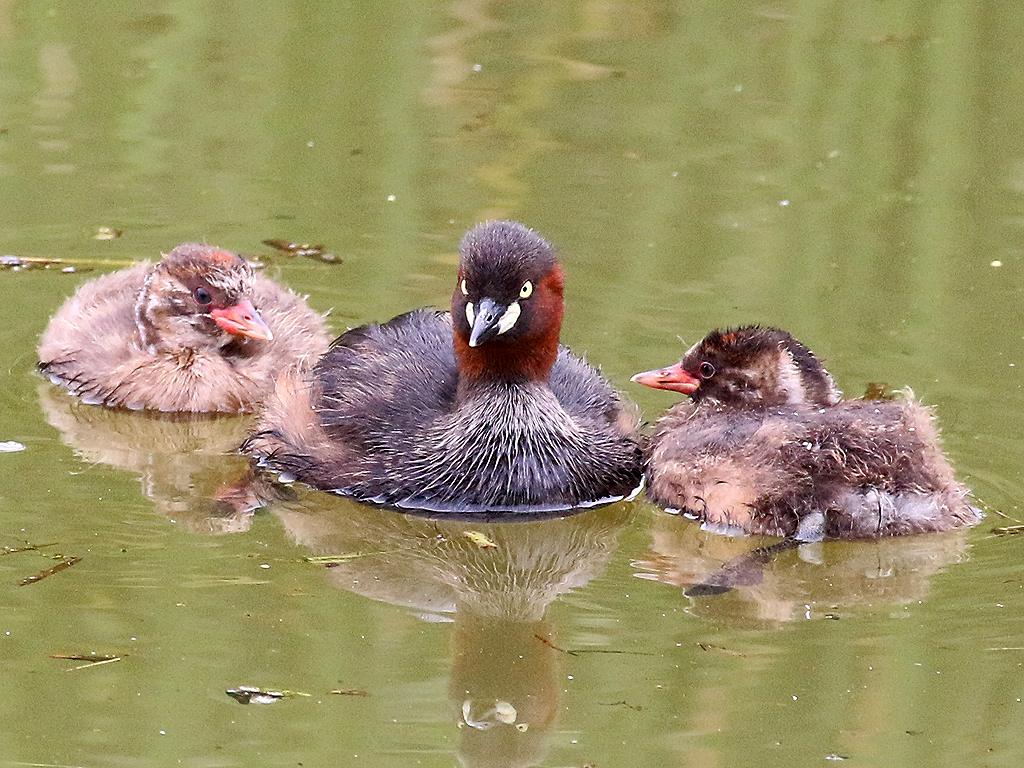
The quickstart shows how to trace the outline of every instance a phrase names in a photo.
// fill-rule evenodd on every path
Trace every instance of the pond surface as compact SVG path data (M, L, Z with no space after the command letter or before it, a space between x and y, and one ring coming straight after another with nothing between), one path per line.
M24 444L25 451L0 454L0 547L52 546L0 556L0 766L730 766L810 766L848 758L850 766L1020 766L1024 760L1024 539L990 532L1024 516L1024 338L1020 318L1024 264L1024 12L1014 3L753 2L678 4L661 1L344 3L1 2L0 7L0 254L74 260L78 271L0 272L0 440ZM432 522L299 491L253 516L238 510L245 465L231 450L248 427L244 420L173 422L79 406L34 375L34 345L49 316L82 280L196 238L266 258L268 273L308 294L336 330L448 299L461 232L487 217L514 217L538 229L560 248L568 274L565 341L595 362L654 419L674 398L628 384L629 374L671 361L711 327L755 321L786 327L820 353L850 396L874 382L910 387L939 412L948 453L989 514L970 532L865 543L823 543L781 553L745 584L722 596L686 597L683 590L764 542L715 536L641 501L558 520L503 526ZM342 258L340 265L286 257L260 245L266 237L321 242ZM307 694L244 707L224 693L243 684ZM54 566L54 553L82 560L27 587L20 580ZM51 658L51 654L115 654L107 664ZM102 226L124 231L113 241L93 238ZM304 557L346 555L329 568Z

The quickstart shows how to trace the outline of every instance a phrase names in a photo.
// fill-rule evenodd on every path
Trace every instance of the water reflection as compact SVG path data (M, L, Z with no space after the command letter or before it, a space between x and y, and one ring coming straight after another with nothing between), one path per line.
M138 474L143 495L152 501L158 512L199 533L233 533L248 529L254 502L249 483L247 461L234 453L251 423L245 418L215 418L179 415L122 412L85 404L47 383L41 383L38 388L40 406L46 420L85 463L105 465Z
M605 568L615 549L618 533L632 515L628 506L618 505L566 518L527 523L489 524L426 520L311 493L297 500L271 507L294 539L316 556L361 554L326 569L331 584L374 600L413 609L425 620L454 622L450 689L451 717L459 726L458 758L463 766L526 766L540 764L547 751L547 738L559 707L562 658L556 628L546 616L548 606L559 596L585 585Z
M967 560L968 546L966 531L855 541L832 541L804 544L775 551L755 537L730 537L700 530L700 526L688 520L661 514L652 523L650 553L633 564L642 569L638 576L685 589L678 599L692 601L692 612L732 624L788 622L797 619L839 618L852 612L878 610L922 600L928 596L931 579L949 566Z
M564 518L503 524L428 519L361 505L314 491L283 489L249 473L244 458L231 455L249 425L245 418L168 418L88 406L43 382L37 389L44 418L85 463L102 464L139 475L143 492L160 513L199 533L215 534L247 530L256 504L265 503L290 536L312 555L343 556L324 570L329 584L367 598L414 611L421 620L453 624L447 720L458 732L456 753L462 766L535 766L544 761L561 702L565 643L547 614L549 605L562 595L586 585L604 570L616 549L618 534L632 517L632 505L615 505Z

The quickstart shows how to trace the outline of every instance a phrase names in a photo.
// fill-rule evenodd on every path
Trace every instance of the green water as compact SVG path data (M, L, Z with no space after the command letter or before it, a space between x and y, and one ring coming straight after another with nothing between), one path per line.
M23 2L0 0L0 253L128 263L196 238L257 255L264 237L321 241L344 259L338 266L271 256L267 272L308 294L336 330L449 297L459 235L485 217L517 217L560 247L568 273L565 341L592 359L654 419L674 398L627 384L630 373L668 362L712 326L758 320L788 328L819 352L851 396L871 381L910 386L939 412L947 448L962 478L989 507L1013 518L1024 517L1024 336L1020 321L1024 259L1024 10L1012 2L480 2ZM26 451L0 454L0 546L39 543L82 561L33 585L16 584L55 563L36 551L0 556L0 766L648 766L817 766L845 756L851 766L1019 766L1024 760L1023 538L992 536L998 512L971 532L873 543L828 543L780 554L757 581L720 597L686 598L682 590L761 542L714 536L642 502L524 526L471 525L499 546L480 550L458 524L433 523L304 493L249 517L225 504L245 465L229 452L247 427L244 421L172 423L78 407L33 374L34 345L49 316L90 273L0 272L0 439L23 442ZM224 693L242 684L310 693L267 705L241 706ZM50 654L120 653L122 661L81 669ZM304 556L360 554L331 569L303 562ZM100 225L124 230L114 241L92 239Z

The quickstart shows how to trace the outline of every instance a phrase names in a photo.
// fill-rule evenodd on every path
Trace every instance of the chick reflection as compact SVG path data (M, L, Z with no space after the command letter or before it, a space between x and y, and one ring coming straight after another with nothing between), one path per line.
M99 463L138 474L143 494L153 502L159 512L198 532L211 533L230 533L249 528L253 503L245 477L248 465L244 458L234 455L237 446L245 436L250 420L238 417L214 418L185 415L164 415L119 411L87 405L46 384L38 387L40 405L47 422L59 432L62 440L86 463Z
M372 599L417 610L427 620L449 616L453 622L453 666L450 685L452 714L462 732L457 753L463 766L532 766L544 760L547 735L554 723L559 699L562 655L555 647L552 624L545 618L547 606L560 595L586 584L603 570L615 549L617 534L631 514L624 504L560 519L499 524L428 520L312 494L295 501L271 507L297 542L316 554L367 553L329 568L326 575L334 585Z
M966 560L968 547L965 531L856 541L835 541L775 546L752 537L732 538L704 531L691 521L660 514L653 523L650 556L633 564L644 570L638 576L681 587L692 602L694 612L728 622L774 623L809 618L839 617L860 610L874 610L913 602L927 597L931 578L949 565Z

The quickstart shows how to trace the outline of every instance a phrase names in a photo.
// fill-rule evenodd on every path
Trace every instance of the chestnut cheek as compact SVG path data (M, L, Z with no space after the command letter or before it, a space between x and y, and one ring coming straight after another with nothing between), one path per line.
M562 316L562 301L560 296L550 290L542 283L540 294L537 301L531 306L528 319L528 328L531 335L536 336L547 336L553 334L557 337L560 331Z

